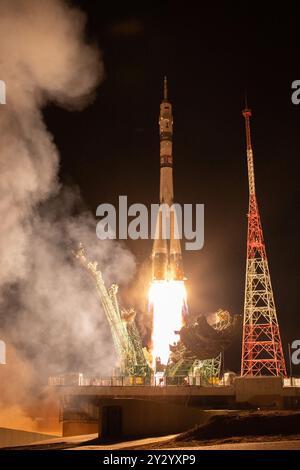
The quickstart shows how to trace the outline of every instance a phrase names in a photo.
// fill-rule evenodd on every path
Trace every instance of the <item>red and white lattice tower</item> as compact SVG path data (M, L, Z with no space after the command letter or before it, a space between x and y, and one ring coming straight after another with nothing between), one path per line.
M251 110L247 108L242 112L245 119L246 131L249 192L248 232L247 247L247 257L245 291L243 333L242 355L241 376L247 376L271 375L276 376L286 376L286 369L272 288L258 205L256 197L253 155L251 143L250 122Z

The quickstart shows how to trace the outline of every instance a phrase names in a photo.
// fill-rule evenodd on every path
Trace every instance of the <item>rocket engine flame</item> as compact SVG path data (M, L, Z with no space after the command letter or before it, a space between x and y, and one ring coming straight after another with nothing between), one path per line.
M153 368L155 369L156 358L160 358L162 364L166 365L168 361L170 352L169 346L178 340L176 332L180 330L183 324L183 313L185 309L187 300L187 295L184 281L176 280L161 280L152 282L149 291L148 297L149 301L149 305L153 313L152 340L152 346Z

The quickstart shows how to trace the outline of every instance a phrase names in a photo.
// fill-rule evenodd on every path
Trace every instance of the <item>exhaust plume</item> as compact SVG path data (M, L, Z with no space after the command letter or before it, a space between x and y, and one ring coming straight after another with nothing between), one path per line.
M91 101L96 87L103 78L103 66L100 54L96 47L85 42L84 37L86 19L83 13L62 0L0 0L0 77L6 84L7 104L0 107L0 221L0 336L18 352L19 373L12 366L13 356L7 355L7 366L0 366L0 380L7 392L0 396L0 404L4 407L9 388L16 390L28 385L28 376L22 375L20 362L30 366L30 393L34 394L35 386L45 382L48 375L81 370L102 375L108 374L114 361L114 353L110 332L93 284L70 253L81 241L86 247L90 258L98 261L106 282L126 283L134 273L135 263L132 255L121 244L111 241L100 242L95 235L95 222L92 216L83 206L78 189L63 188L58 180L59 154L43 120L42 109L49 101L71 110L80 109Z

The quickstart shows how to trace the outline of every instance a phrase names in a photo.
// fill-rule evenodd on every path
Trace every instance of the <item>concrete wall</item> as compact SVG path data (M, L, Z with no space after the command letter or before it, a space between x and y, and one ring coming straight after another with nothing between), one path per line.
M103 406L117 406L121 407L122 421L122 436L154 436L179 433L189 429L196 425L205 423L213 413L208 412L195 407L188 407L188 406L156 402L147 400L131 399L105 399L100 401L99 414L99 437L103 437L103 430L105 427L103 421Z
M161 398L170 399L170 397L186 399L187 396L205 396L203 397L212 396L235 396L235 391L234 386L211 386L207 387L195 386L164 386L133 385L129 386L71 386L49 387L49 391L53 391L62 397L67 396L88 396L106 398L139 398L143 399L146 398L150 399Z
M31 444L40 441L54 438L59 436L43 434L41 433L30 432L19 430L4 428L0 428L0 448L7 447L17 446Z
M84 422L76 421L78 422L73 421L75 422L63 422L62 434L64 437L69 436L73 436L89 434L93 434L98 432L98 423L92 423Z
M247 403L252 405L272 408L278 408L283 407L283 379L280 377L269 377L239 377L235 378L236 403Z

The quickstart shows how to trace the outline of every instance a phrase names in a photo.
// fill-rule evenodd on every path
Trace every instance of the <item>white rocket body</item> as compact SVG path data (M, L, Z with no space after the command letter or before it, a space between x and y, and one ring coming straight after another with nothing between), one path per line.
M184 280L180 240L178 237L178 223L176 213L173 207L173 201L174 197L173 188L173 156L172 147L173 125L172 106L167 97L167 83L165 77L164 84L164 98L160 106L159 128L160 136L160 200L161 208L158 214L156 226L156 238L154 241L152 253L152 280ZM167 205L170 210L164 212L163 205Z

